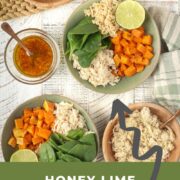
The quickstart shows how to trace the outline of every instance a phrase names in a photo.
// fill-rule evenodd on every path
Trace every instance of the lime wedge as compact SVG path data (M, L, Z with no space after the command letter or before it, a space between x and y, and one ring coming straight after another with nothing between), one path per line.
M141 4L133 0L126 0L124 1L118 5L116 12L116 20L118 24L122 27L126 29L135 29L141 26L143 23L145 19L145 10Z
M28 149L21 149L23 150L19 150L12 154L10 160L10 162L38 162L38 159L35 153L32 151Z

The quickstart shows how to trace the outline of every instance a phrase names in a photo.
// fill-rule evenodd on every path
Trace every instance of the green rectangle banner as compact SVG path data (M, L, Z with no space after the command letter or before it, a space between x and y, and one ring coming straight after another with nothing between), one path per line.
M153 168L154 164L152 163L0 163L0 180L59 180L150 180L151 178ZM180 163L162 163L160 171L158 175L158 180L180 180Z

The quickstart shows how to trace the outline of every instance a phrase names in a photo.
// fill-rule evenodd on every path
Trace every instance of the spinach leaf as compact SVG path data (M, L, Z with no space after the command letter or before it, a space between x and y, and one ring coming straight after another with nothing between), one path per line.
M79 143L76 141L71 140L73 141L69 141L62 145L58 146L58 147L61 151L65 153L69 153L70 150L77 144Z
M40 162L55 162L56 160L56 156L54 151L52 147L46 142L42 144L41 145L39 151L39 158Z
M56 153L57 159L61 159L61 158L63 154L64 153L60 150L57 152Z
M53 149L58 151L59 149L57 144L51 139L50 138L47 142Z
M77 50L75 53L76 56L77 54L79 63L81 66L81 67L86 68L88 68L93 60L96 56L98 52L99 51L94 52L90 52L92 53L85 51L81 50Z
M68 154L64 154L63 156L62 154L62 160L66 162L81 162L81 160L80 159Z
M62 136L61 138L58 133L53 133L50 137L51 140L55 143L57 144L55 145L59 145L64 144L64 140Z
M85 135L78 141L84 144L93 145L97 146L96 145L96 138L94 133L89 133Z
M83 46L82 50L87 52L87 53L91 52L89 53L95 52L100 48L101 44L101 35L98 31L97 33L95 33L89 36L85 44L84 43L84 48Z
M90 17L86 17L88 16L85 17L73 28L67 33L70 34L80 34L84 35L87 34L91 34L99 31L98 26L92 23L92 18Z
M70 155L71 153L71 155L76 157L82 160L83 161L89 162L95 159L97 151L96 144L95 136L94 133L90 133L84 136L79 140L80 144L75 145L69 152Z
M71 57L74 51L80 48L83 40L83 36L79 35L70 34L68 33L69 48L69 57Z
M81 136L82 138L85 132L84 129L76 129L74 130L70 130L68 133L67 137L71 138L72 139L77 140L81 138Z
M106 48L110 49L112 45L111 41L110 41L109 37L105 37L107 38L102 39L102 47L100 48L104 47L102 48Z

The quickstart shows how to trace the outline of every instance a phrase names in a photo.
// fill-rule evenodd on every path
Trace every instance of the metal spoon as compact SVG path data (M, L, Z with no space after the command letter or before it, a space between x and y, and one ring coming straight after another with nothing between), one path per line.
M1 27L3 30L4 31L8 34L14 39L16 40L21 47L25 50L27 55L30 56L34 55L33 54L23 43L15 33L11 27L7 22L3 22L5 23L2 23Z
M160 129L163 129L167 124L168 123L173 120L180 115L180 110L177 110L179 111L175 111L177 112L173 115L165 122L160 126Z

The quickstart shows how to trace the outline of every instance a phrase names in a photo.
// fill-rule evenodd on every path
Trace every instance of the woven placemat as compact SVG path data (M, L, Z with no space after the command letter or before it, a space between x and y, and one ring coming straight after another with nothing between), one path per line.
M28 2L25 1L27 0L0 0L0 21L2 21L6 20L23 16L26 16L37 13L43 10L44 10L49 8L42 6L37 6L32 3Z

